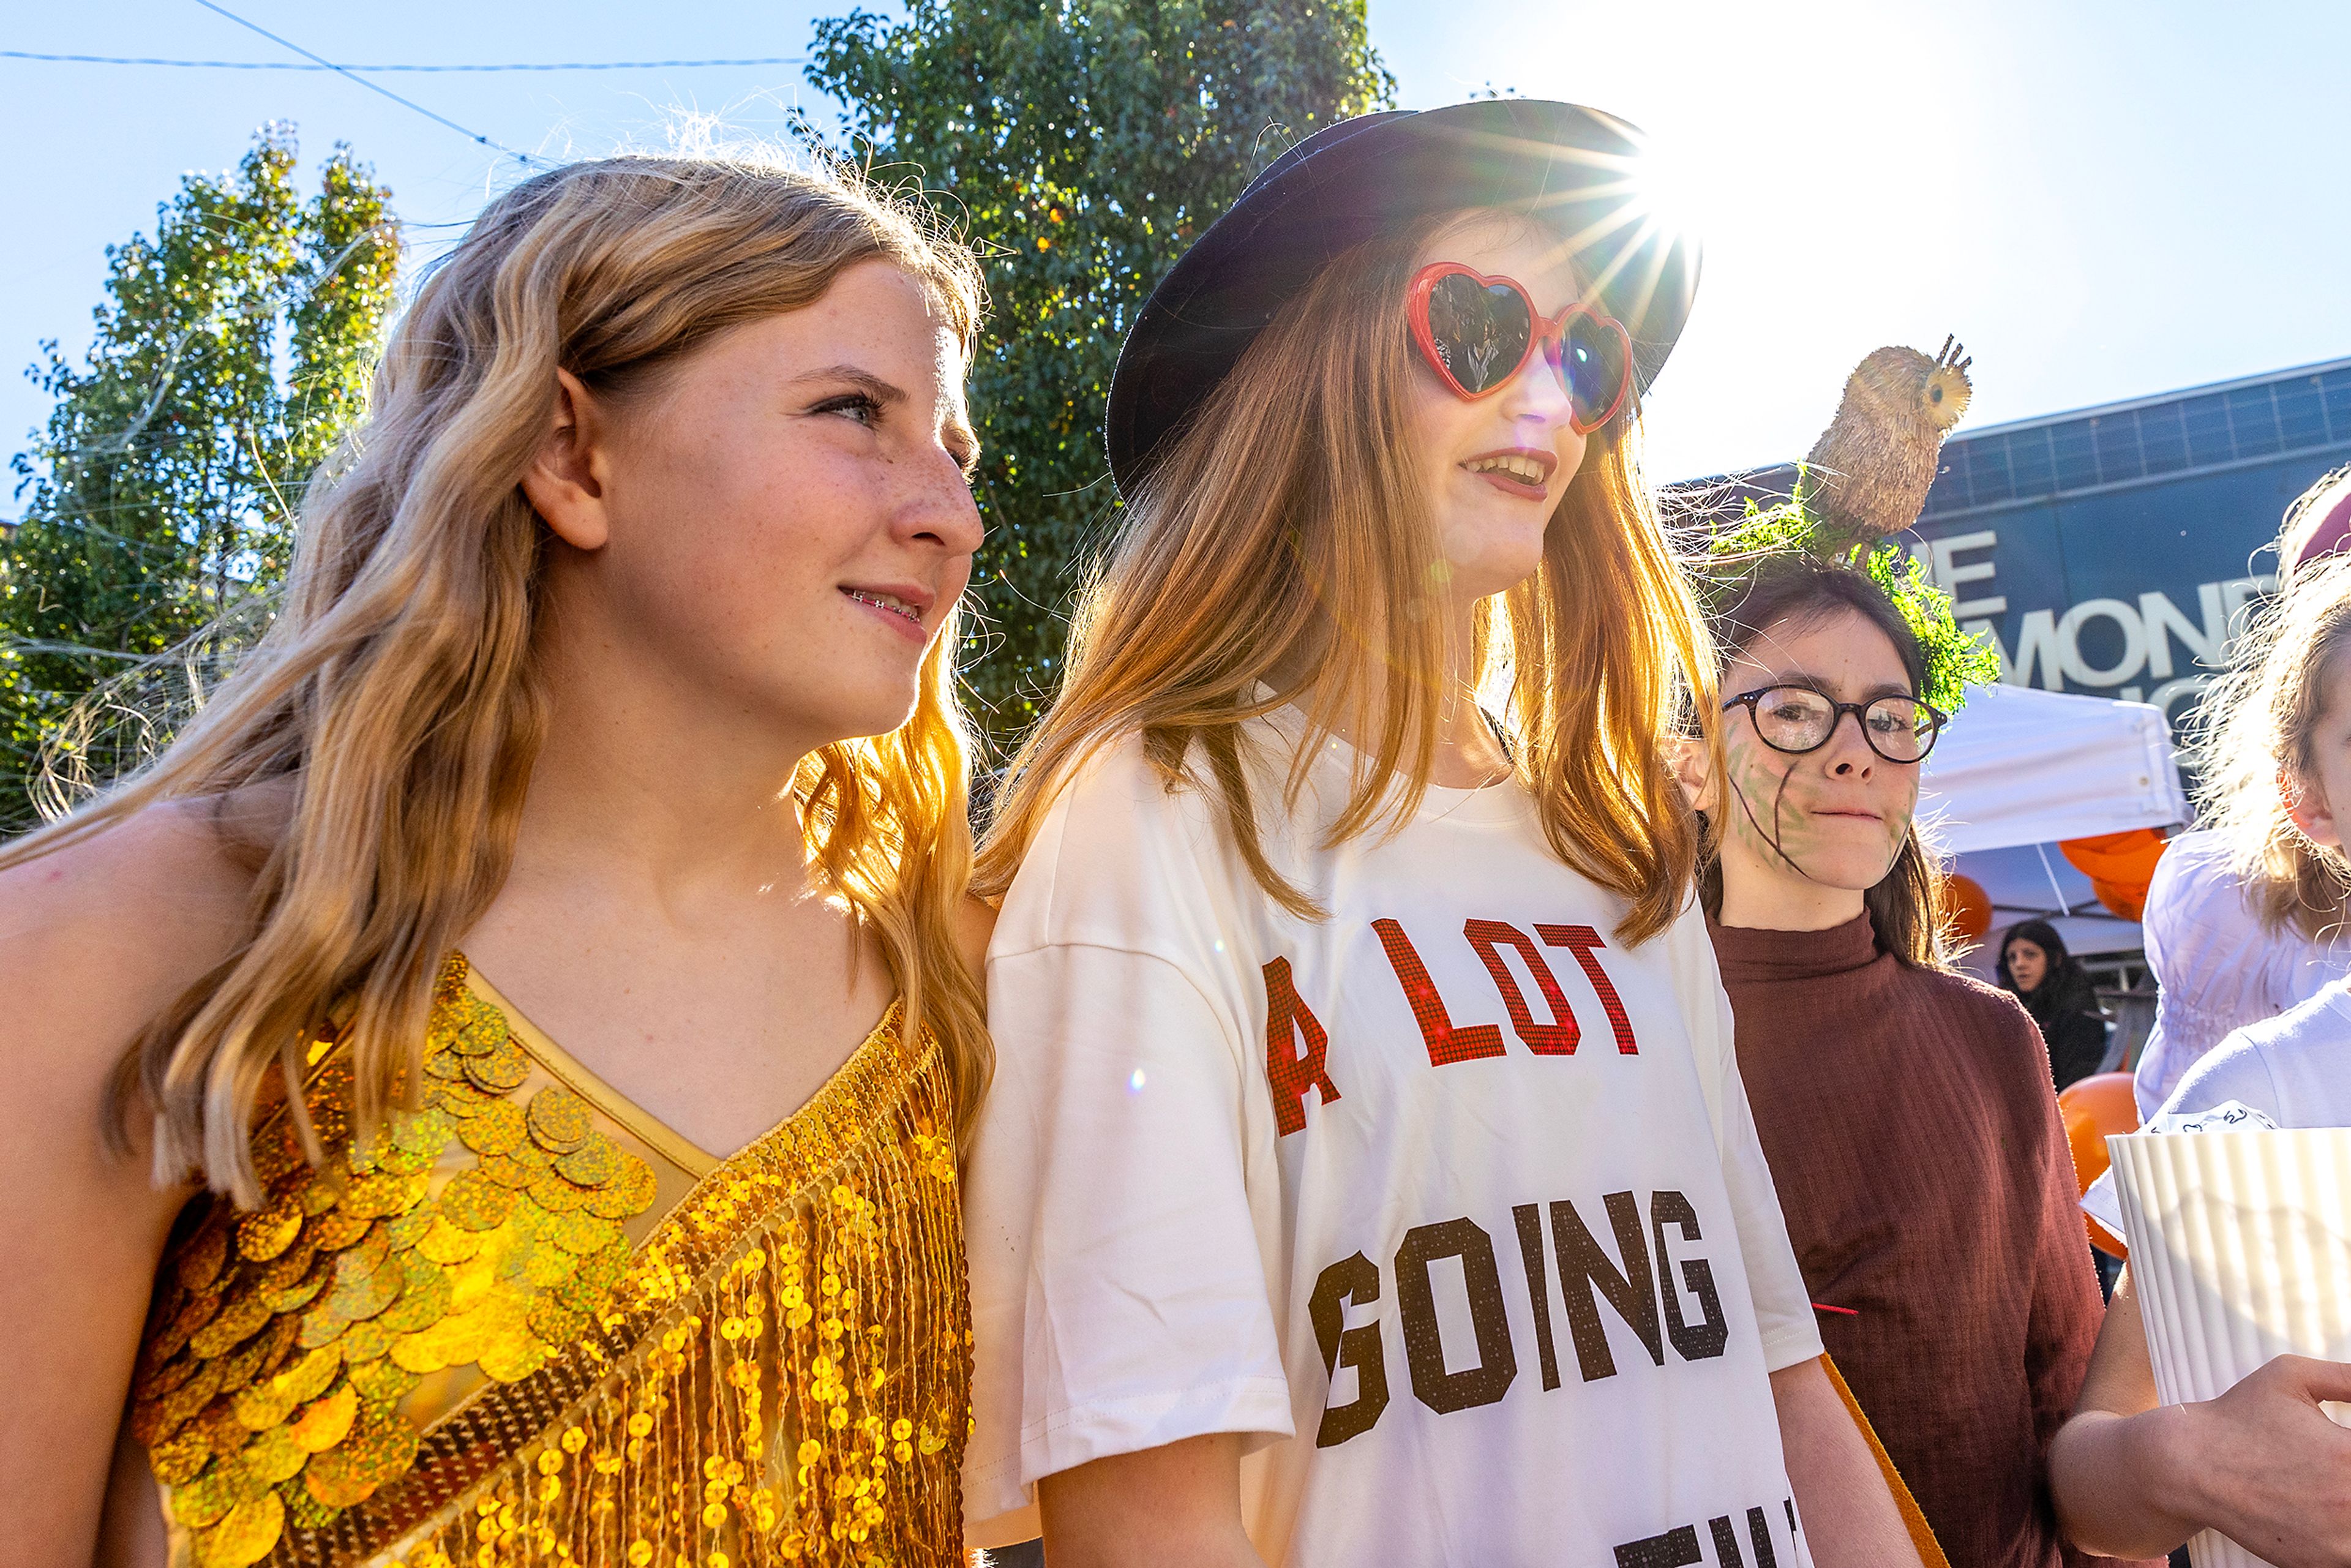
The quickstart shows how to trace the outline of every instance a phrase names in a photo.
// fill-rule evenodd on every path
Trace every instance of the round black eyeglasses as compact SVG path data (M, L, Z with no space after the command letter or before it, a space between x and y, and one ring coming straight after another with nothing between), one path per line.
M1747 707L1759 737L1773 749L1791 754L1809 754L1828 743L1844 714L1855 715L1864 740L1877 756L1894 764L1918 764L1931 750L1949 716L1910 696L1885 695L1865 704L1839 703L1810 686L1777 685L1728 698L1721 706L1724 713L1738 706Z

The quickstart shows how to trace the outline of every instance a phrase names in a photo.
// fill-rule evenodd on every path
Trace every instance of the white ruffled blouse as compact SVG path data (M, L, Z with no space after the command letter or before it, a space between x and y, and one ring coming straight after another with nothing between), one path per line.
M2351 938L2338 933L2329 943L2314 942L2291 926L2274 934L2264 929L2229 863L2228 843L2219 832L2200 830L2179 836L2168 848L2152 878L2143 919L2146 957L2160 988L2157 1017L2135 1072L2135 1097L2142 1121L2158 1110L2189 1068L2239 1027L2270 1019L2312 997L2331 981L2351 971Z

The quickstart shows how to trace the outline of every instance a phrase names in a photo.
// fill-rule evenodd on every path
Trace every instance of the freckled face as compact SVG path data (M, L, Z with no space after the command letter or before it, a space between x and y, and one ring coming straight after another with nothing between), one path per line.
M963 344L925 285L879 258L848 267L815 303L736 327L694 353L646 402L618 420L606 492L612 535L597 558L596 594L573 613L596 617L595 633L628 646L632 660L759 723L826 740L887 733L902 725L915 703L921 663L967 583L982 529L962 466L975 444L965 413Z
M1501 592L1536 572L1549 520L1584 457L1588 438L1572 430L1570 398L1541 352L1532 353L1509 385L1475 402L1459 399L1415 350L1411 419L1428 487L1427 501L1438 540L1447 596L1458 604ZM1580 298L1579 286L1559 240L1537 225L1493 214L1470 217L1431 241L1416 259L1416 267L1440 261L1460 263L1483 275L1510 277L1525 287L1539 311L1554 315Z
M1828 743L1807 754L1789 755L1763 743L1744 708L1731 708L1725 716L1729 788L1719 808L1724 825L1723 854L1739 857L1748 873L1777 882L1794 881L1863 892L1885 879L1907 833L1918 799L1918 765L1889 763L1868 747L1856 716L1842 714ZM1781 685L1810 685L1840 702L1865 703L1878 695L1912 694L1911 682L1890 639L1858 612L1841 609L1824 615L1792 618L1769 626L1725 672L1721 688L1725 698Z

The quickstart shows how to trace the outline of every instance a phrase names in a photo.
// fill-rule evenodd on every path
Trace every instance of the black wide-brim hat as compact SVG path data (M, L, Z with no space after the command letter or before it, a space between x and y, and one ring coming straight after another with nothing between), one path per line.
M1256 178L1156 286L1126 337L1107 401L1106 446L1115 483L1127 497L1281 307L1337 256L1409 221L1437 213L1491 205L1525 211L1571 238L1579 272L1596 286L1597 306L1624 324L1633 342L1635 386L1646 392L1682 332L1700 267L1697 246L1647 210L1641 187L1646 140L1635 128L1602 111L1562 102L1504 99L1359 116L1325 128L1290 149Z

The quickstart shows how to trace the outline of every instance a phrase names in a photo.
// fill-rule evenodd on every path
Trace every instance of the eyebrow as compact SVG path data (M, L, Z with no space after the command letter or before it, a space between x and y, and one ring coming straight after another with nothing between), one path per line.
M793 378L793 384L798 385L824 381L845 381L853 384L878 402L888 405L906 402L907 394L904 390L857 366L842 363L811 371Z
M1832 682L1805 671L1797 670L1771 674L1763 685L1792 685L1804 686L1833 697ZM1865 703L1886 696L1898 696L1918 700L1915 692L1906 684L1881 684L1865 689L1860 700Z

